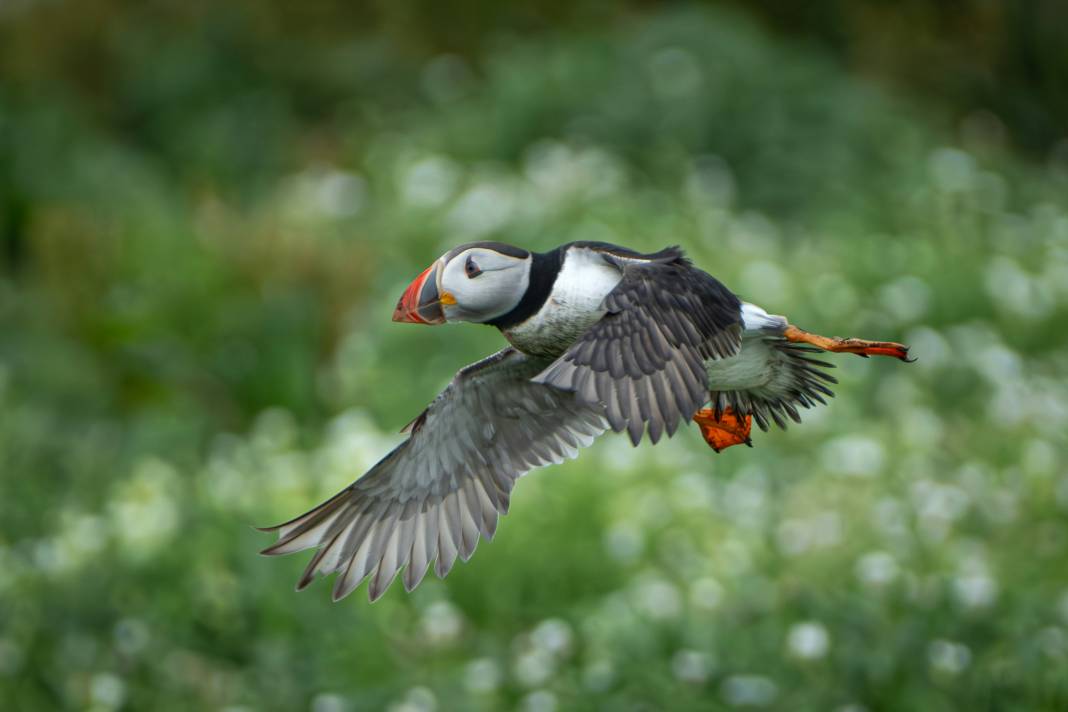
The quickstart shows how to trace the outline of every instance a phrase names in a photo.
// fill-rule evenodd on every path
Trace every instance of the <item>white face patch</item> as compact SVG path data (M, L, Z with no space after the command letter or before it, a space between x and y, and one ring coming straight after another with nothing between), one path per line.
M443 297L447 292L455 301L454 305L445 303L444 311L447 321L486 322L509 312L519 304L528 289L532 259L530 255L519 257L507 255L485 247L472 247L453 256L441 271L439 289Z

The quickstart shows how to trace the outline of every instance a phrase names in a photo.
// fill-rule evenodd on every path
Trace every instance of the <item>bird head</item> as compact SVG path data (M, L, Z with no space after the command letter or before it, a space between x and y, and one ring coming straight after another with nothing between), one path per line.
M476 242L462 245L446 253L420 274L407 288L399 300L392 321L435 325L448 322L489 322L513 310L521 301L528 288L533 257L529 251L506 244L493 242Z

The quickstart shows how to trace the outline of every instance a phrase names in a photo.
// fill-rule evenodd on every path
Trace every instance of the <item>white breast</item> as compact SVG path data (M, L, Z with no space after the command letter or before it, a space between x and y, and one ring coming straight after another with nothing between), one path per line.
M622 279L620 271L608 263L597 253L587 248L572 247L566 253L564 262L548 298L540 310L525 321L504 333L511 343L525 353L553 357L558 356L605 313L602 308L603 300Z

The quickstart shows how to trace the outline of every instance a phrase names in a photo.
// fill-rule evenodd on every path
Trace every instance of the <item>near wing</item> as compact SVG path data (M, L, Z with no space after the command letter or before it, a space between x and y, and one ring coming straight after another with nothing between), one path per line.
M318 575L340 572L333 589L334 601L346 596L370 575L369 595L372 602L382 595L401 568L407 566L402 581L409 592L421 581L432 559L438 576L446 576L458 556L466 561L474 551L480 536L493 537L499 514L506 514L514 481L529 469L569 459L607 429L600 410L580 403L572 394L530 381L548 364L508 348L464 369L410 426L411 436L378 463L368 473L329 500L297 518L267 530L279 532L279 541L261 553L272 555L286 554L314 547L319 548L298 584L299 591Z
M637 445L647 424L650 441L657 442L664 431L670 436L710 398L704 360L725 358L739 352L741 336L740 300L717 280L692 266L676 247L638 259L604 253L605 260L621 269L623 278L604 300L605 316L587 330L563 355L536 377L535 381L574 392L580 402L593 406L602 403L610 426L618 433L626 429L633 443Z

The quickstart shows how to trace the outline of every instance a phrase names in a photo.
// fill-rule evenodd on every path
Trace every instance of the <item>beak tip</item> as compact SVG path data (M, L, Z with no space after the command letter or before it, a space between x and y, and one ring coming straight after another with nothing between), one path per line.
M428 296L432 299L436 298L436 287L433 282L430 283L433 288L430 295L424 294L424 286L432 277L432 273L436 267L436 263L422 272L407 288L397 303L392 316L392 321L399 323L430 324L444 323L445 319L438 301L428 301ZM428 316L427 311L432 306L437 312L432 316Z

